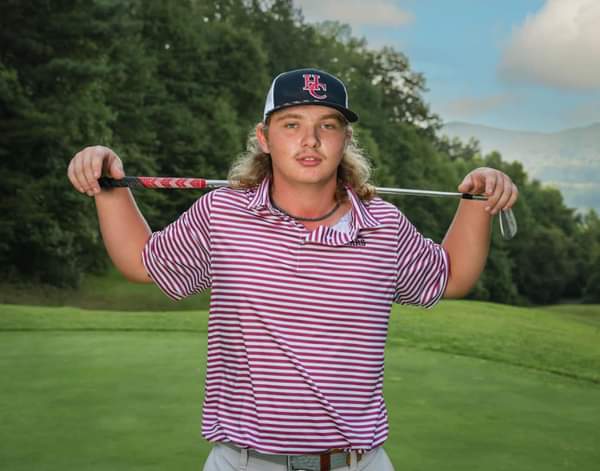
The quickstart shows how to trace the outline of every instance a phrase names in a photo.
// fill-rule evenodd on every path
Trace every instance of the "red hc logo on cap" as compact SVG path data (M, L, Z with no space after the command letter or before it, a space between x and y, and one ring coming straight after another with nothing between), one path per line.
M322 100L328 97L326 94L322 95L318 94L319 89L326 93L327 88L326 83L319 83L320 75L316 74L304 74L303 77L305 82L303 90L308 91L311 96L317 99Z

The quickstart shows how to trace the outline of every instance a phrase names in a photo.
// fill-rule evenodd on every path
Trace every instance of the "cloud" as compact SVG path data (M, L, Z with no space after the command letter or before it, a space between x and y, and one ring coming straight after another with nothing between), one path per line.
M515 29L506 47L498 70L501 78L513 82L526 82L559 88L581 90L600 89L600 2L596 0L548 0L537 14L528 17L522 25Z
M507 94L500 94L491 96L476 98L470 97L466 97L446 102L441 108L441 112L446 120L462 120L471 118L497 109L516 101L514 96Z
M393 0L373 0L369 1L359 0L295 0L295 5L301 8L307 21L316 22L327 20L333 20L349 24L354 27L371 26L399 26L409 24L413 19L413 15L409 12L398 7Z

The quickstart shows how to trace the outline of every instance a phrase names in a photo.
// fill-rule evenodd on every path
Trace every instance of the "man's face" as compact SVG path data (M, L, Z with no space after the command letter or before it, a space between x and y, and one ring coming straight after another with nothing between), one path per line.
M272 113L267 130L262 124L257 127L257 135L262 151L271 154L274 183L285 182L292 185L299 184L336 184L337 169L341 161L347 141L351 136L350 131L342 114L333 108L316 105L301 105L288 108Z

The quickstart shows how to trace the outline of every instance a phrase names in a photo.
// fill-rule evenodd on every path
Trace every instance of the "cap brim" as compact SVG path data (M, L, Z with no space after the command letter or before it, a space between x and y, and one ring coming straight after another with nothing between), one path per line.
M340 112L344 116L348 122L352 123L357 122L359 118L358 115L349 109L341 106L337 104L323 101L317 102L310 101L312 102L299 102L283 104L277 107L270 110L264 117L264 122L275 112L284 109L296 106L314 105L319 106L324 106L333 108Z

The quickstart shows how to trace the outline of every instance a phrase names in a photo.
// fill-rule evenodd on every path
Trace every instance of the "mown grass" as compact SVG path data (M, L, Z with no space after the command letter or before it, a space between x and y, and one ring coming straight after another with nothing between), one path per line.
M397 322L393 321L390 325L389 345L407 346L489 360L567 376L600 384L600 306L564 306L545 308L522 308L489 303L461 301L444 301L440 306L425 313L417 308L395 307L394 313L400 316Z
M544 308L522 308L489 303L466 301L444 301L434 309L428 310L398 306L394 306L389 327L388 347L399 346L442 352L495 361L563 375L600 384L600 306L563 306ZM168 312L134 311L130 312L89 310L35 306L3 305L0 318L0 330L105 330L184 331L205 333L207 329L207 316L205 311L178 311Z
M431 311L394 307L386 353L385 391L390 417L390 436L385 446L398 470L452 470L473 469L496 470L596 470L600 459L600 306L564 306L535 309L524 309L477 302L445 301ZM211 446L198 437L206 350L207 314L203 311L155 312L102 311L67 308L0 305L0 369L3 379L0 394L0 470L198 470Z

